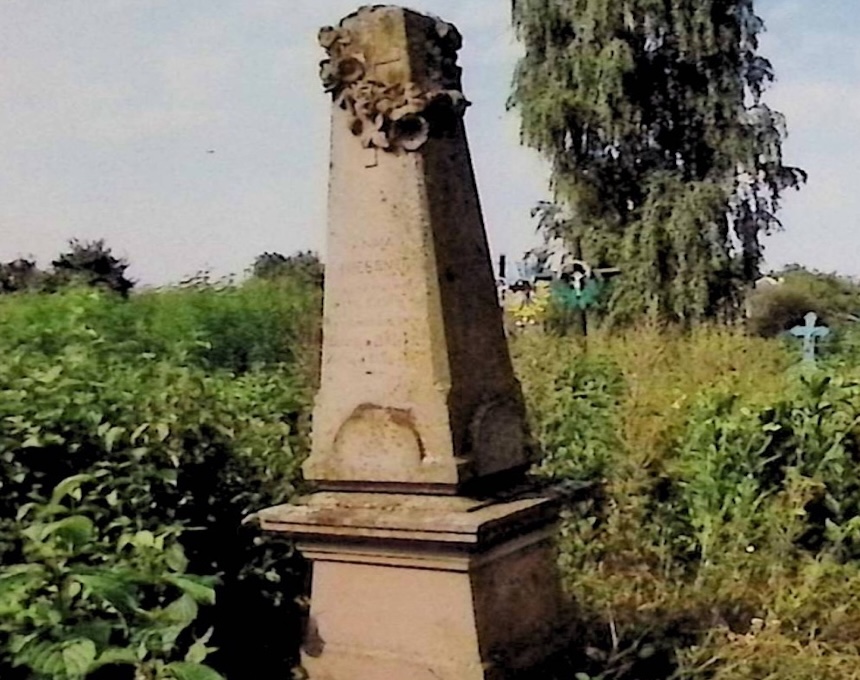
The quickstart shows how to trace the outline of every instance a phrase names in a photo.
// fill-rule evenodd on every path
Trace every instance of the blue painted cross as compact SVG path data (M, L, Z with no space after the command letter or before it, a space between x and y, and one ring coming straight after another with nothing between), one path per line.
M804 316L805 325L792 328L789 332L795 337L803 339L803 359L805 363L815 364L816 348L816 340L827 337L830 332L829 328L822 326L815 326L818 319L817 313L811 312Z

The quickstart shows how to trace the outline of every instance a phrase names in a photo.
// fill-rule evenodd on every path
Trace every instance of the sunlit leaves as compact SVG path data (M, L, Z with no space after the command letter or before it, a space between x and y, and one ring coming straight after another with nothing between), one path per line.
M213 579L184 574L188 561L177 539L179 531L121 533L115 538L110 537L122 523L114 523L100 532L93 521L57 503L33 506L33 521L20 532L27 563L0 566L0 632L9 635L10 645L0 649L0 659L8 653L14 666L23 666L48 680L82 680L93 670L106 665L134 665L146 678L162 666L174 656L180 635L196 621L201 605L214 605ZM62 481L53 491L52 498L73 500L69 494L93 478L80 475ZM202 663L210 650L204 644L189 648L196 672L207 672ZM84 493L77 498L78 505L88 502Z

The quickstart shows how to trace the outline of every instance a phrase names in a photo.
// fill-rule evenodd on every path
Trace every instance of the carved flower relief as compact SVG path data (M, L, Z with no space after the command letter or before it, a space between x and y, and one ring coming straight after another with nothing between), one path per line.
M321 62L320 67L320 75L326 92L332 92L357 81L364 77L365 67L361 55L347 55L344 50L352 43L352 37L347 30L330 27L324 27L319 32L318 38L320 44L328 53L331 57Z
M425 92L414 83L388 85L374 81L362 81L349 88L345 88L337 95L336 103L351 114L350 126L353 133L361 138L363 145L367 148L417 150L429 139L431 132L431 118L434 104L440 104L451 110L457 109L457 115L461 115L465 107L465 99L459 92L437 91Z
M331 57L322 62L320 74L326 91L334 94L336 104L350 114L350 131L359 137L365 148L414 151L422 147L434 131L440 132L451 127L452 122L463 115L469 103L459 89L460 68L456 66L456 51L461 43L459 32L450 24L438 22L434 30L439 34L428 41L431 68L430 81L437 85L427 89L413 83L385 83L368 78L364 55L351 48L353 41L349 31L342 28L325 27L320 31L319 40Z

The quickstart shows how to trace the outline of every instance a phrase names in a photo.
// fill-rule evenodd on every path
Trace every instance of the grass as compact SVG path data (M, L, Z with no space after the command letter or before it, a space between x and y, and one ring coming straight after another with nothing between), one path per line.
M544 448L545 460L538 473L556 480L575 478L592 484L592 491L567 508L560 541L560 558L567 588L579 618L577 637L565 657L533 677L613 680L766 679L860 678L860 609L857 493L860 480L860 374L852 362L833 355L812 373L798 369L796 349L779 341L750 338L738 330L704 327L687 334L647 326L619 334L590 336L587 351L576 341L533 334L514 338L512 349L532 415L534 434Z
M782 341L751 338L736 328L702 327L688 333L648 326L589 336L587 350L578 340L531 333L511 338L511 349L531 416L532 433L545 455L535 474L550 480L581 482L584 490L566 509L559 544L564 579L579 626L566 656L532 677L563 680L767 680L860 679L860 376L857 333L842 333L830 343L830 353L815 370L800 370L798 349ZM287 432L296 457L283 469L295 477L307 444L310 397L318 373L319 295L305 285L287 279L234 286L194 285L134 295L126 301L83 290L54 295L0 296L0 375L8 384L5 403L50 433L61 433L71 448L125 465L122 441L100 442L99 421L136 427L138 418L171 419L170 438L152 445L201 458L233 450L238 460L260 463L273 457L272 432ZM265 620L253 607L278 605L304 584L270 555L272 546L254 544L245 554L234 550L233 583L220 594L230 598L216 622L215 639L242 637L236 621ZM299 643L273 630L269 638L223 644L212 662L231 679L250 662L232 649L260 643L260 654L291 657ZM18 442L17 420L7 418L0 439L8 460L30 461L41 450ZM221 485L242 494L260 493L274 475L254 470ZM80 380L61 389L49 381L74 373ZM163 367L164 383L147 379L153 366ZM92 402L101 416L74 415ZM44 494L38 481L20 493ZM206 497L206 502L220 508L224 499ZM259 603L250 596L268 588Z

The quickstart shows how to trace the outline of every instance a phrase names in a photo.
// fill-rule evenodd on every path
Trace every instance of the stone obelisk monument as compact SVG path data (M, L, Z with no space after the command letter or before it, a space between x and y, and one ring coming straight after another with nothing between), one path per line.
M321 385L314 411L313 450L303 469L320 490L296 504L260 512L264 528L291 534L313 565L311 612L303 658L312 680L481 680L503 678L543 657L557 617L558 596L552 540L558 511L550 500L510 495L533 460L520 388L512 369L463 122L466 107L457 59L462 37L453 25L394 6L365 7L319 35L328 57L322 64L323 84L333 99L329 217Z

